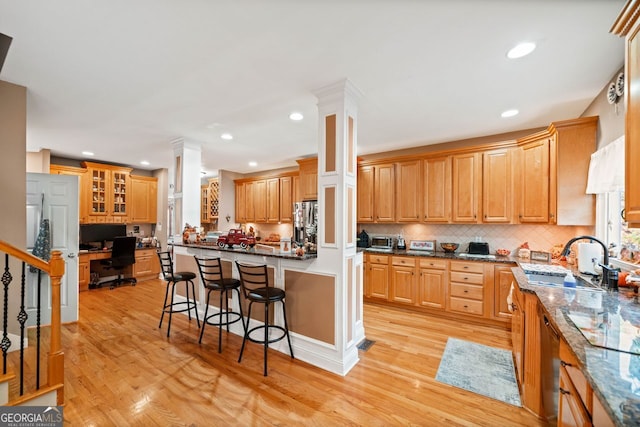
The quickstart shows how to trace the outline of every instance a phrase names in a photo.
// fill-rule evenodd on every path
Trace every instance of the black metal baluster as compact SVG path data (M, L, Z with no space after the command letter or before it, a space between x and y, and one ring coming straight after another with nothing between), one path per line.
M3 324L4 328L3 333L3 337L0 343L0 348L2 349L3 357L3 374L7 374L7 354L8 350L11 345L11 341L8 337L8 291L9 285L12 281L12 277L9 268L9 255L5 253L5 265L4 272L1 279L4 286L3 316Z
M28 317L25 308L25 274L26 264L23 260L21 271L21 292L20 290L21 301L20 310L17 319L20 324L20 396L24 395L24 349L25 327L25 323Z
M37 298L36 321L36 341L37 351L36 370L36 389L40 389L40 367L41 359L40 361L41 345L41 283L42 271L38 269L37 292Z

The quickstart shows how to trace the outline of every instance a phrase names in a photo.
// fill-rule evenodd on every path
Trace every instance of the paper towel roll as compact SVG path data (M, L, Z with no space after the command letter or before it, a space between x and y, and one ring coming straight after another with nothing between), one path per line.
M594 262L602 262L602 248L599 244L595 243L578 243L578 253L577 257L578 261L578 268L581 273L596 275L600 274L594 270Z

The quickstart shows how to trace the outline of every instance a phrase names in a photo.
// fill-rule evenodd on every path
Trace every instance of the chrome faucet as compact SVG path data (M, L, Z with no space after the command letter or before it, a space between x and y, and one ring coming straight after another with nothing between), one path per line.
M595 242L601 245L603 249L603 264L599 264L603 267L603 272L602 277L601 286L609 288L610 287L609 278L609 274L607 274L609 270L609 258L607 246L600 240L593 236L584 235L573 238L567 242L561 253L561 256L566 256L569 254L571 245L575 242L579 240L590 240L591 242ZM616 286L617 284L617 274L616 276Z

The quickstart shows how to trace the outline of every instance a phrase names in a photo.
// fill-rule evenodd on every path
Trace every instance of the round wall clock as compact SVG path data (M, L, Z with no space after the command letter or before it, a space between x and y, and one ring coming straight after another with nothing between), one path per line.
M609 86L607 91L606 93L607 99L609 104L614 104L617 100L618 96L616 93L616 85L613 81Z
M624 88L625 82L624 74L622 71L618 76L615 82L616 86L616 93L618 97L623 96L624 92Z

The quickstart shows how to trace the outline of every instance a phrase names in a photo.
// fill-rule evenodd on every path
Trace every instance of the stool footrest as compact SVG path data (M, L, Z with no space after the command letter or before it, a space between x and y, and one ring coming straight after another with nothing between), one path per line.
M209 325L215 326L219 326L230 325L237 322L242 320L242 316L240 313L234 312L229 311L229 312L222 311L211 315L208 315L204 321ZM227 316L231 319L223 320L222 316ZM216 323L210 319L220 318Z
M173 313L190 311L191 310L197 309L197 306L195 302L189 301L182 301L180 302L174 302L173 304L169 304L165 305L163 311L166 313L173 312ZM174 307L180 307L184 305L186 305L186 307L185 308L177 309Z
M251 333L261 330L266 331L266 325L260 325L249 329L246 333L246 338L251 342L264 344L264 338L260 339L255 338L251 337ZM272 343L277 342L283 339L288 335L284 327L277 325L269 325L268 327L269 331L274 330L278 330L283 334L280 336L272 339L268 339L267 343Z

